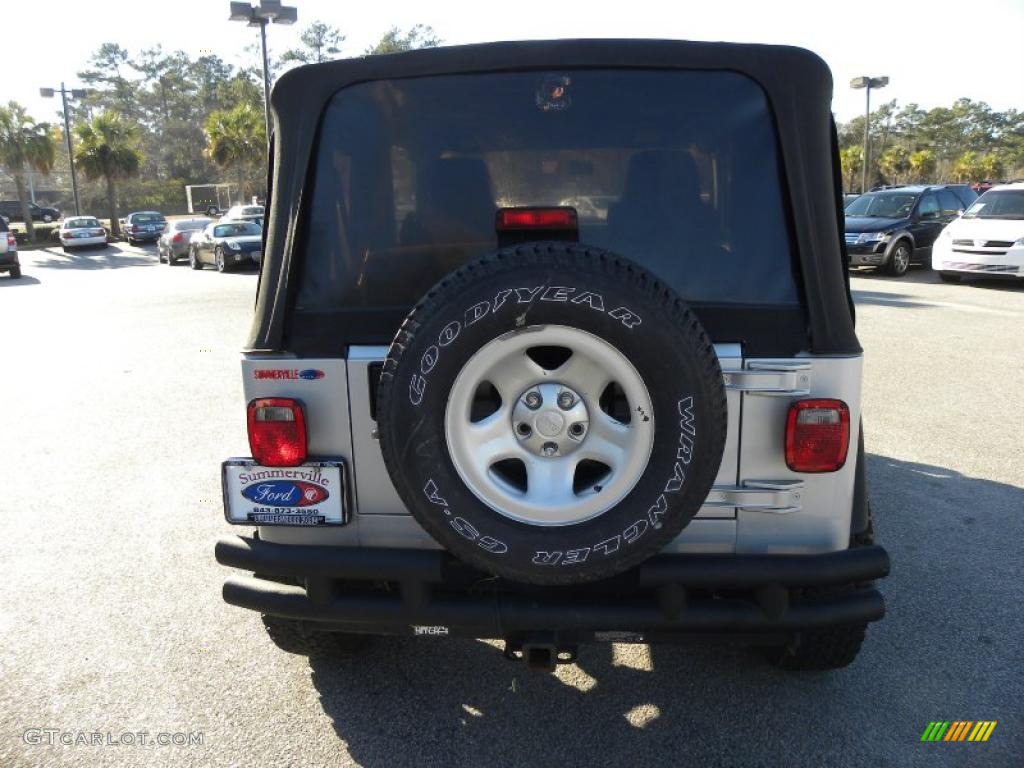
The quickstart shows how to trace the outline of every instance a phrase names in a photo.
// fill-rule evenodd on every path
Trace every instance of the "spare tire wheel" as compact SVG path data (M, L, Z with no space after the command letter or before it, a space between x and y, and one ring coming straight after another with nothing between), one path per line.
M673 291L640 266L607 251L566 242L528 244L491 253L443 278L410 312L390 348L378 390L378 424L382 451L390 476L412 515L443 547L467 563L506 579L537 584L571 584L601 579L629 569L657 553L691 521L710 491L721 461L727 425L725 392L716 353L694 314Z

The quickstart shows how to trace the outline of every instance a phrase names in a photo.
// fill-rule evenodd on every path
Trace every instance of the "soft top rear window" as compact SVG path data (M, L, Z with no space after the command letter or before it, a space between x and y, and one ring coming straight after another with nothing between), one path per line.
M645 265L695 305L797 306L799 296L771 115L763 90L748 77L727 71L568 70L439 76L366 82L340 90L329 103L321 124L312 198L299 251L302 275L295 310L310 312L408 307L449 270L496 247L495 214L498 207L572 205L579 214L581 242L608 248Z

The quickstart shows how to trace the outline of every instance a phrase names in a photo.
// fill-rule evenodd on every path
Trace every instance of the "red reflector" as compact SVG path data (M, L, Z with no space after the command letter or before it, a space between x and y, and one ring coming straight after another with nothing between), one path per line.
M788 414L785 441L786 465L795 472L816 473L838 471L845 463L848 451L850 432L848 407L843 401L835 399L809 399L792 403Z
M498 231L539 229L552 230L570 230L578 228L577 213L573 207L558 207L556 208L504 208L498 210L496 226Z
M175 234L172 238L173 243L174 242L181 242L185 239L184 238L183 234L179 232Z
M307 439L303 408L298 401L288 398L261 398L249 402L247 418L249 443L253 458L262 466L298 466L307 459Z

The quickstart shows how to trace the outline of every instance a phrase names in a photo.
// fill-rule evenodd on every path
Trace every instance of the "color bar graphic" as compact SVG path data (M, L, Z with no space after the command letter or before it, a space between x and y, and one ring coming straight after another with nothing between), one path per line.
M951 741L956 742L968 741L973 742L988 741L998 721L930 721L919 741L926 742Z

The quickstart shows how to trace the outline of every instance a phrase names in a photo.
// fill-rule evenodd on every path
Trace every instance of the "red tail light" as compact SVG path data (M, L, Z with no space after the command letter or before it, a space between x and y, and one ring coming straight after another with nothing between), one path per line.
M260 398L249 402L247 418L249 443L253 458L262 466L298 466L307 459L307 438L303 408L300 402L289 398Z
M786 464L795 472L812 473L833 472L843 467L847 457L850 434L850 420L848 407L843 401L835 399L809 399L792 403L788 414L785 441Z
M7 243L9 247L16 247L17 243L16 237L13 232L7 232Z
M183 234L179 232L175 234L172 238L172 242L177 242L175 243L181 242L185 239L184 238Z
M496 229L500 231L541 229L546 230L574 230L578 228L577 211L571 207L557 207L555 208L507 208L499 209L497 216Z

